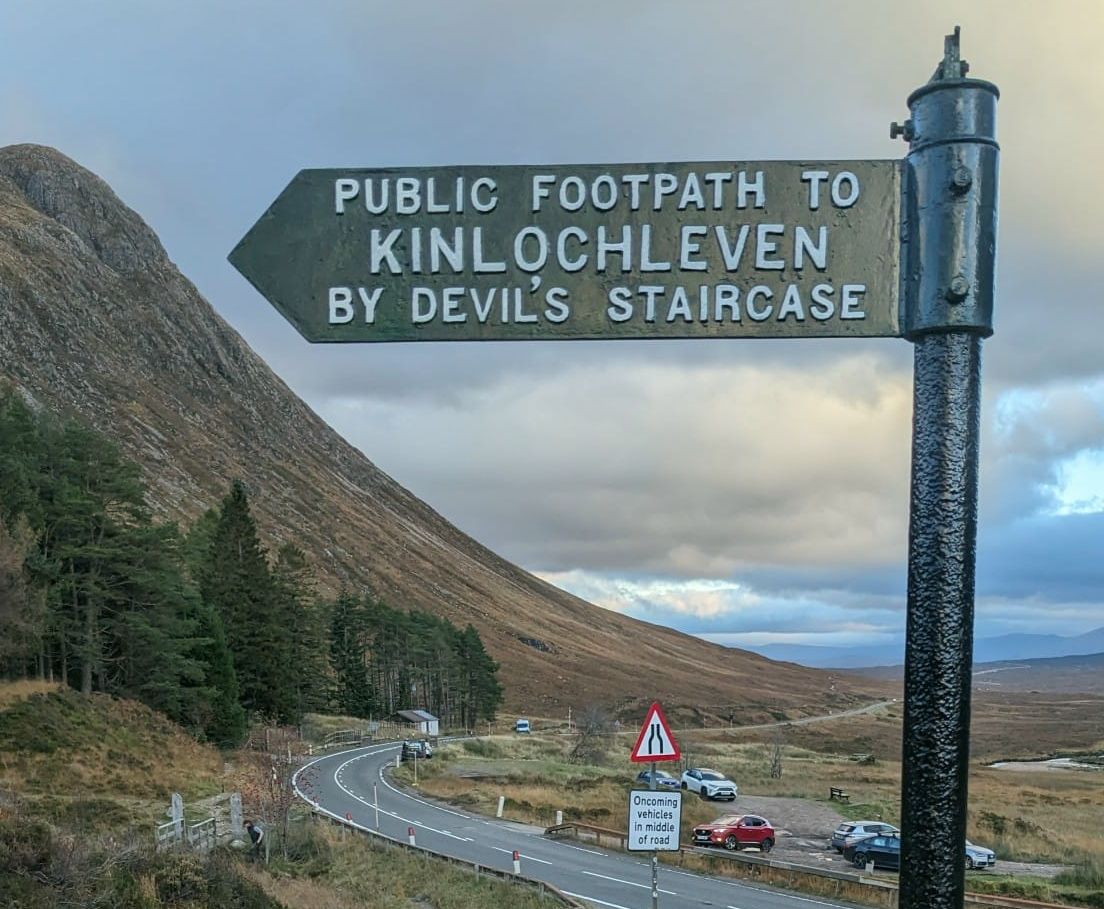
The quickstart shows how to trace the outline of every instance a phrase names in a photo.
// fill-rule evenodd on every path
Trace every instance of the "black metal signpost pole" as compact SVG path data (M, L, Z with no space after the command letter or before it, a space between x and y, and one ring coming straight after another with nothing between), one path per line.
M944 58L930 82L909 96L910 120L892 126L891 135L902 135L911 143L904 174L903 264L904 335L915 344L913 443L910 511L902 801L902 844L899 909L958 909L963 906L977 513L981 340L992 333L998 166L995 120L998 89L989 82L966 78L967 64L959 58L958 28L946 41Z
M652 899L651 903L652 909L658 909L658 899L659 895L658 890L658 851L653 849L651 855L652 895ZM654 792L657 791L657 787L656 770L657 762L653 761L650 764L650 790Z

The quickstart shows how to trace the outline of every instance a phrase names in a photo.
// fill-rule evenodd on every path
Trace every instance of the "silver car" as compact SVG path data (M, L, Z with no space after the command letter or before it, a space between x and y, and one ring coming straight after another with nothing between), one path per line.
M863 838L876 835L891 836L900 836L899 828L881 821L847 821L840 824L833 833L830 840L830 847L840 852L846 847Z
M969 869L976 869L990 867L996 865L996 860L994 851L988 848L974 844L968 840L965 842L966 852L966 867Z

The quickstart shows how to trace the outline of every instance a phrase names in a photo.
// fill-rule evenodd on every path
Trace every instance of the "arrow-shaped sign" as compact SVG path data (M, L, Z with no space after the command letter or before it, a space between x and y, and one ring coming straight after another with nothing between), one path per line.
M658 702L654 702L649 709L630 757L631 761L641 763L680 760L681 752Z

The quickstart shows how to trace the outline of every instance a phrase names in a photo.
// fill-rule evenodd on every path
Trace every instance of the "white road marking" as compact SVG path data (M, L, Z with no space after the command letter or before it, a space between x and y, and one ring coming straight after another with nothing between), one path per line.
M458 836L448 831L432 827L417 821L403 817L396 813L380 808L380 812L415 827L433 832L464 842L474 842L473 838ZM351 759L340 765L334 774L334 781L342 791L359 802L370 808L376 808L375 804L359 796L341 783L340 775L346 766L371 755L364 754Z
M641 888L651 890L651 884L647 885L629 881L585 870L580 873L587 875L611 881ZM678 895L673 891L659 889L658 892L670 895Z
M468 820L475 820L470 816L451 809L441 807L419 798L410 795L406 793L389 783L384 776L383 771L389 765L384 765L379 768L378 775L381 782L388 788L401 797L409 799L426 807L456 816Z
M606 853L599 851L573 845L559 841L553 840L552 843L560 846L578 851L580 851L594 855L605 856Z
M619 904L609 902L585 895L564 890L562 891L565 895L599 905L609 907L612 909L630 909L630 907L626 907Z
M519 853L521 859L549 865L554 865L554 863L552 862L530 856L523 853ZM491 849L513 855L512 854L514 850L507 849L502 847L498 847L492 846Z
M793 895L792 893L780 893L780 891L746 885L738 885L746 889L774 896L783 896L788 899L829 907L832 909L841 909L840 904L827 902L815 899Z

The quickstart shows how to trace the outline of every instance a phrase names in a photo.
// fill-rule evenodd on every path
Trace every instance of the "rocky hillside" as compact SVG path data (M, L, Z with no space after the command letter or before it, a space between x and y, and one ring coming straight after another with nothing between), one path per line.
M567 706L656 696L674 704L747 704L749 717L773 708L849 702L862 682L826 684L826 674L720 647L604 610L561 591L507 562L467 536L373 465L310 410L215 312L171 262L155 234L103 181L53 149L23 144L0 149L0 373L46 407L74 413L113 437L143 466L158 514L187 523L215 503L236 476L245 480L268 543L294 539L312 558L326 589L370 587L394 606L425 608L460 623L473 622L502 666L509 707L558 716Z

